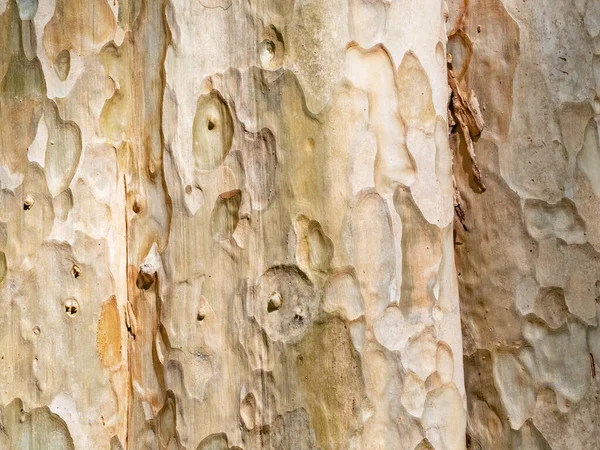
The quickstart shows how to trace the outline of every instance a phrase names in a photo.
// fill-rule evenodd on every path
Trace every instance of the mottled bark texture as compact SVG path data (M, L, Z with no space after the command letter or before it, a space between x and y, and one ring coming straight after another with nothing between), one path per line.
M440 0L425 3L373 1L90 0L66 1L9 0L2 3L0 22L1 205L2 257L0 352L1 447L13 449L232 449L463 448L466 420L458 294L453 261L451 156L447 135L446 35L444 6Z
M0 450L123 450L344 449L591 448L600 440L597 420L600 415L593 355L600 355L596 300L600 289L600 167L595 90L600 81L600 8L597 0L527 2L505 0L235 0L0 0ZM477 103L486 125L480 137L467 122ZM447 52L452 53L452 102L448 85ZM455 200L460 199L461 222L454 220Z
M600 447L600 378L596 373L600 350L598 319L600 287L600 158L598 132L600 113L600 2L596 0L551 1L495 0L453 0L450 5L448 50L452 53L454 70L459 75L465 92L476 92L486 126L474 148L487 190L481 194L470 171L469 154L459 133L452 142L457 183L464 204L466 229L457 225L455 248L463 332L465 383L468 407L468 447L474 449L588 449Z

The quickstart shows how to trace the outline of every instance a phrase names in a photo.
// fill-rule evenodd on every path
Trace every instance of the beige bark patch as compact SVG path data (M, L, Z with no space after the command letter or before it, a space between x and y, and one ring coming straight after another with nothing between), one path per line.
M121 338L121 323L116 298L117 297L113 296L102 304L96 339L96 346L101 360L104 367L111 368L117 367L121 362L122 357Z

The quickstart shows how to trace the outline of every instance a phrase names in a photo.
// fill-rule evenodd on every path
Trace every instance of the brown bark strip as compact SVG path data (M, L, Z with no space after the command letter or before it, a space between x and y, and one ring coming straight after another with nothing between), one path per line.
M463 57L462 67L459 74L454 74L457 84L463 80L467 74L470 66L473 55L473 42L467 33L463 29L459 29L451 35L449 35L449 39L455 36L463 42L464 48L466 51Z
M465 231L469 231L465 223L465 213L463 205L463 201L455 179L454 174L452 178L453 180L453 187L454 195L453 193L454 206L455 214L462 226Z
M464 210L462 197L458 188L455 176L454 175L454 149L451 144L452 158L452 168L453 176L452 174L453 188L453 202L455 214L456 218L458 219L462 226L465 231L469 231L468 230L465 224L465 210ZM452 129L455 127L456 123L453 117L452 112L449 105L447 113L448 127L448 136L449 140L452 133Z
M482 191L486 190L480 170L477 163L473 144L473 140L479 137L484 127L484 122L480 110L478 102L472 91L468 99L459 86L457 78L452 69L451 58L448 62L448 82L451 92L450 108L454 117L462 132L469 155L473 174L476 182Z
M133 309L130 302L128 300L126 311L125 313L126 325L128 332L132 338L132 339L136 339L137 325Z
M470 0L464 0L459 9L458 13L458 17L455 21L455 25L453 29L448 33L449 38L458 32L458 31L462 29L465 24L470 3Z

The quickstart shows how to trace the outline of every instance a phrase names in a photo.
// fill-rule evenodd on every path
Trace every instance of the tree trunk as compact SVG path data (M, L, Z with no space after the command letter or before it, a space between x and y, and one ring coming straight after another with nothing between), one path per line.
M486 126L474 148L488 189L483 193L473 191L474 180L461 169L470 166L459 138L453 141L457 181L465 204L466 228L456 227L456 251L464 345L465 382L468 402L468 443L472 449L548 449L597 448L600 442L600 385L597 374L600 345L597 304L600 294L600 160L597 124L600 88L600 3L596 0L565 2L529 2L506 0L454 1L451 9L449 50L454 56L454 71L463 73L464 90L477 93Z
M0 449L198 449L459 449L466 448L592 448L600 438L594 354L599 354L596 296L600 295L599 154L594 116L592 54L599 51L600 10L592 0L556 7L497 0L449 1L323 0L0 0Z

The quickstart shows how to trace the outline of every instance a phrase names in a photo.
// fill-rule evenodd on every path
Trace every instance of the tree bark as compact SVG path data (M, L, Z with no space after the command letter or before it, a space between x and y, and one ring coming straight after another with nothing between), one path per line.
M474 449L546 449L595 448L600 440L597 366L600 338L598 331L598 304L600 281L600 231L597 175L600 170L597 126L599 81L598 1L554 2L532 2L489 0L456 1L451 4L449 51L465 92L476 92L486 126L474 149L488 190L481 194L469 169L469 158L461 138L453 140L456 179L465 208L465 227L456 226L456 253L464 343L464 367L468 409L468 446Z
M594 123L592 53L598 50L597 9L592 0L556 9L497 0L445 1L329 0L77 0L0 0L0 449L211 449L424 449L589 447L598 439L597 403L585 396L597 394L593 357L597 351L598 241L598 139ZM544 19L561 22L560 40L544 27ZM535 51L552 47L553 57Z

